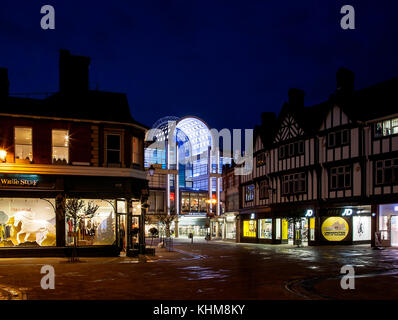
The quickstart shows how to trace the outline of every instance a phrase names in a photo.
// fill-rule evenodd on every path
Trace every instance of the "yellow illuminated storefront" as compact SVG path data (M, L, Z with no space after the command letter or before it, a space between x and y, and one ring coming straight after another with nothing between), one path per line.
M255 220L244 220L243 223L243 236L246 237L255 238L257 235L257 221Z

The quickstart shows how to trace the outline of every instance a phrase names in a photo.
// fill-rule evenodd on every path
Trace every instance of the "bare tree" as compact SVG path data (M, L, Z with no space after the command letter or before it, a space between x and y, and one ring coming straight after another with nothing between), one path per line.
M171 212L170 214L164 213L160 213L156 214L156 216L158 220L165 228L166 237L169 238L170 236L170 227L172 222L177 218L177 214L174 213L176 212Z
M88 203L86 208L84 205L84 201L75 198L71 198L66 201L65 209L65 213L68 218L72 221L73 229L73 247L71 259L71 263L72 262L80 261L77 256L77 245L78 247L77 238L77 228L81 221L87 218L92 218L100 207L91 202Z

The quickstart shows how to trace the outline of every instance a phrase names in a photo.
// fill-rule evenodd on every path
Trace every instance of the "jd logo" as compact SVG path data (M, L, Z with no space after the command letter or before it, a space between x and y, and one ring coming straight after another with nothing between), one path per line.
M340 282L341 287L343 290L352 289L350 290L355 289L355 271L353 266L349 265L344 265L341 269L340 273L343 274L345 274L342 278Z
M55 289L55 274L53 266L49 265L43 265L40 272L41 274L45 274L42 278L40 283L43 290L52 289L52 290Z

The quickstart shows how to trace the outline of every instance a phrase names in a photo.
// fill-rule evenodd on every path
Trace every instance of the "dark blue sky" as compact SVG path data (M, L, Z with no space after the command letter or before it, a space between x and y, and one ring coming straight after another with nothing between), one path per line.
M335 88L335 73L340 66L348 67L356 73L356 89L398 76L398 2L385 0L376 1L354 0L304 0L242 1L224 0L146 0L80 1L70 0L66 1L2 0L0 14L0 66L9 68L10 92L53 92L58 90L58 49L69 49L71 53L91 57L91 88L127 93L133 116L149 126L160 117L168 115L183 116L192 114L203 118L213 128L250 128L260 122L261 111L279 111L290 87L298 87L306 91L306 106L325 100ZM352 4L356 10L356 30L345 31L340 28L340 7L345 4ZM54 5L56 13L56 29L44 31L40 27L40 7L45 4Z

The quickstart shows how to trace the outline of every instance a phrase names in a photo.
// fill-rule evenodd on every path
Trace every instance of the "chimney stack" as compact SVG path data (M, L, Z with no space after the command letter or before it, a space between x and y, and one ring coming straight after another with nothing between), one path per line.
M9 96L9 84L8 73L8 69L4 68L0 68L0 96L1 98L5 98Z
M354 73L350 70L345 68L341 68L337 71L336 76L336 82L337 92L348 93L352 93L354 90L354 83L355 77Z
M262 126L266 127L269 126L273 126L276 120L276 116L274 112L262 112L261 115L261 122Z
M291 88L288 92L288 102L290 107L297 108L303 108L304 106L304 99L305 93L303 90L295 88Z
M89 90L89 71L90 59L89 57L77 56L71 55L68 50L60 50L59 63L59 91L65 93L80 93Z

